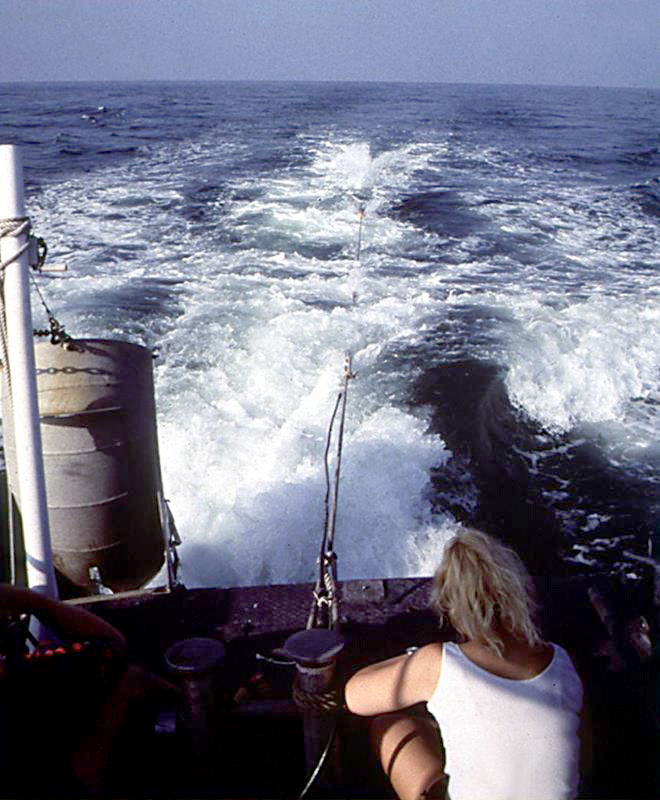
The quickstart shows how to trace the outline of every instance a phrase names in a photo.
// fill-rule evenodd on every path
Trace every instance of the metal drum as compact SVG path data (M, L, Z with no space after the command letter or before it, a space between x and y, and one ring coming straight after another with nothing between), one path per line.
M120 341L86 339L63 347L40 341L35 346L37 386L49 520L55 568L83 591L91 591L90 569L97 566L102 584L117 592L141 587L158 572L164 560L165 545L160 516L162 492L157 438L151 352L142 346ZM3 433L9 485L20 510L11 404L3 381Z

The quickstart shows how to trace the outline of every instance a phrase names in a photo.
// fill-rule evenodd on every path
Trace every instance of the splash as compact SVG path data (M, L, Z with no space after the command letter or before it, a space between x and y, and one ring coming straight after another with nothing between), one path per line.
M627 306L611 298L595 296L582 303L557 307L554 303L533 302L519 305L516 309L521 326L507 377L507 384L511 398L533 418L541 422L547 429L565 432L581 424L633 420L635 403L660 398L660 342L657 332L660 315L656 306Z

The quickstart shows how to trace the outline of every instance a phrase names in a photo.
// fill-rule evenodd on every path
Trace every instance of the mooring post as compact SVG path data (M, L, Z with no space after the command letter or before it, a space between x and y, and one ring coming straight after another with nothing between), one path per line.
M187 639L175 643L166 651L165 658L167 667L182 690L182 694L176 719L177 732L186 743L191 761L199 779L207 778L212 772L214 749L217 745L218 729L216 711L216 693L218 673L225 656L225 649L222 643L214 639L200 637Z
M297 673L294 685L294 701L303 713L305 758L307 779L311 780L313 775L314 797L335 792L342 782L341 769L336 733L336 716L339 710L338 693L336 689L336 660L344 645L344 638L334 630L314 628L295 633L287 639L283 649L296 664Z

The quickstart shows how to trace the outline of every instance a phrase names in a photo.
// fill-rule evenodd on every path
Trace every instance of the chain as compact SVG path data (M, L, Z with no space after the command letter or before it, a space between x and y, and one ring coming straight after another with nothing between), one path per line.
M48 248L44 238L31 236L31 223L28 217L0 219L0 237L10 236L14 237L27 236L27 241L13 256L0 263L0 274L4 275L4 270L26 252L30 255L30 266L37 271L41 271L46 260ZM30 278L35 289L46 312L49 324L49 329L33 329L33 335L42 337L49 336L52 344L65 344L74 342L63 325L59 323L49 308L41 291L33 275L30 272ZM6 363L6 358L2 357L3 362Z
M61 345L73 343L72 337L66 331L64 326L59 323L49 308L41 291L37 283L32 275L29 276L47 314L49 325L49 329L34 329L33 334L38 337L43 337L50 336L50 341L52 345L63 344Z

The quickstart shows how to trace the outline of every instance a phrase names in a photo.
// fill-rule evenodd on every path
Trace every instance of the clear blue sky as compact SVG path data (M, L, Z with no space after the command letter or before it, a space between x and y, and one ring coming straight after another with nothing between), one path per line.
M4 0L0 4L0 81L189 79L202 80L356 80L518 83L660 87L660 0L188 0Z

